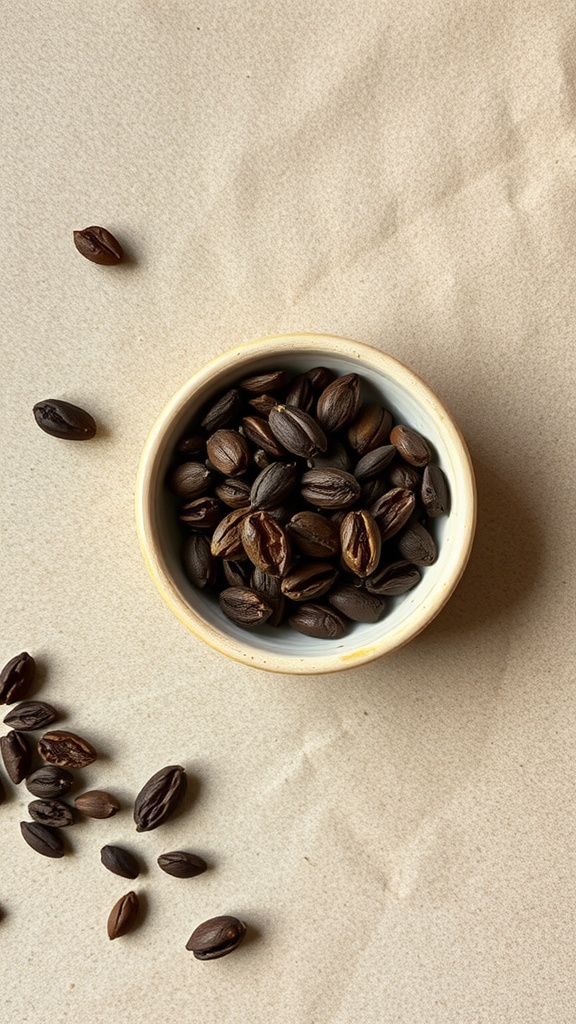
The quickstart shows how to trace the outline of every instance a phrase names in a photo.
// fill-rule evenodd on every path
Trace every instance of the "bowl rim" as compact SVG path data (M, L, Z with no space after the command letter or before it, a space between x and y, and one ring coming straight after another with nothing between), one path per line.
M155 420L144 445L137 472L135 491L135 508L137 535L147 570L165 603L190 632L214 649L240 663L267 671L287 674L312 675L340 671L360 666L398 649L413 639L436 617L453 593L466 567L472 549L476 525L477 505L476 483L471 459L461 431L448 410L435 393L416 373L397 358L363 342L323 333L297 332L269 336L241 343L216 356L191 375L169 400ZM460 500L464 505L459 534L458 557L452 560L449 570L424 604L416 607L413 615L379 640L349 652L312 656L289 655L262 651L217 630L184 601L169 572L160 553L154 524L155 490L159 463L164 453L165 438L175 417L190 400L196 391L211 382L234 361L242 373L242 364L277 353L289 341L292 351L309 352L310 347L324 346L333 355L367 361L378 371L393 377L401 386L412 392L441 426L442 433L460 477Z

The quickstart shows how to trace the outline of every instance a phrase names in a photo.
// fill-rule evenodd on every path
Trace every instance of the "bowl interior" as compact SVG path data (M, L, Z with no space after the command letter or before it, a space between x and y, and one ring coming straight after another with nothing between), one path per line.
M287 338L284 345L263 342L261 352L253 346L243 353L242 346L213 372L201 372L179 391L159 419L150 437L143 476L143 500L149 504L142 529L150 534L147 545L151 571L165 598L182 620L214 646L239 659L277 670L307 671L306 665L314 663L313 672L359 663L402 644L424 627L451 593L465 565L473 531L473 480L465 447L457 429L438 400L423 382L396 360L361 346L334 351L332 340L302 341ZM275 628L264 626L250 633L234 624L221 612L216 596L197 590L187 579L180 561L181 535L176 524L175 500L164 485L176 442L196 423L207 404L246 375L281 368L295 375L319 365L327 366L338 375L356 372L363 378L363 401L377 401L390 410L396 423L408 424L428 439L449 482L451 514L434 519L431 529L439 548L438 562L422 570L422 581L404 596L388 599L386 615L376 624L350 624L347 635L338 641L312 639L286 627ZM150 541L155 551L150 561Z

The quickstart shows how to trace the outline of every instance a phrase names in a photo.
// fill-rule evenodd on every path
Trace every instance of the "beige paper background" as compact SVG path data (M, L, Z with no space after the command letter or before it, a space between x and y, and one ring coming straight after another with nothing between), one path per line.
M105 756L85 773L86 786L109 787L129 801L152 769L182 762L197 782L186 812L154 834L135 836L128 809L109 821L77 824L69 840L74 853L60 862L37 857L18 835L28 795L14 790L0 810L0 985L3 1020L23 1022L297 1022L301 1024L567 1024L574 1009L575 816L574 811L574 330L576 307L576 16L569 0L394 0L93 3L6 0L1 4L2 202L1 662L27 648L43 667L37 694L66 712L66 724L92 739ZM405 650L362 670L317 678L273 677L228 662L190 637L163 604L146 576L135 535L132 491L140 452L155 415L185 378L214 354L241 340L289 330L323 331L358 338L402 358L425 378L452 410L468 439L480 484L478 541L466 576L443 614ZM126 843L148 867L134 885L147 907L141 929L110 944L104 928L111 904L132 886L101 868L98 849L106 842ZM97 440L83 446L57 442L36 429L31 413L33 402L51 396L84 404L103 426ZM197 922L228 911L249 921L253 938L236 955L205 965L183 948ZM93 266L76 254L71 230L95 223L114 230L132 257L116 270ZM153 863L160 852L180 846L204 854L213 866L204 876L186 883L162 875Z

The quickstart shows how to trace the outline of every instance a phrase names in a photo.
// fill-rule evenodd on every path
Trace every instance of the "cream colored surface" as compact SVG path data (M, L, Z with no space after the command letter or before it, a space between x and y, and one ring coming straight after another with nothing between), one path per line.
M576 302L576 16L569 0L498 0L310 1L46 3L3 0L0 71L2 122L2 572L1 659L27 648L43 665L38 696L54 703L103 753L84 780L130 799L150 772L169 762L186 764L197 785L185 813L153 834L135 835L127 809L111 820L73 826L73 854L58 862L39 858L18 835L27 795L15 789L0 810L2 1020L39 1024L77 1021L314 1024L567 1024L574 1010L575 817L574 780L574 337ZM427 631L394 656L334 677L276 677L233 664L193 639L163 604L147 576L134 527L132 489L147 430L176 387L208 359L241 340L303 329L356 337L399 357L423 376L453 412L471 448L479 485L479 528L470 566L453 599ZM35 400L56 396L87 406L103 427L95 441L69 445L40 433L30 413ZM252 941L228 959L198 964L183 946L201 919L228 911L252 924ZM116 232L132 258L118 269L91 266L72 247L72 230L96 223ZM141 894L147 911L140 930L112 944L105 935L112 903L132 886ZM212 870L186 883L160 874L154 857L180 846L207 856ZM127 885L99 865L100 845L122 842L147 861L147 873Z

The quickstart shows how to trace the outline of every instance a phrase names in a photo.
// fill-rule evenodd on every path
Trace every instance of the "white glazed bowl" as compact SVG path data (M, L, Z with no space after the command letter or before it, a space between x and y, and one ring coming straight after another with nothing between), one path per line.
M242 344L218 357L194 374L170 400L151 430L140 461L136 490L136 516L139 539L149 573L168 606L192 633L226 656L258 668L285 673L316 674L355 667L401 647L423 630L447 602L466 567L473 541L476 517L476 492L471 460L458 427L431 389L400 361L362 343L327 335L289 334ZM193 587L183 571L179 554L181 540L175 523L174 500L164 484L175 446L205 404L246 376L283 367L296 375L321 364L341 375L358 371L371 393L370 398L391 411L394 420L414 428L432 443L449 484L451 504L450 514L434 520L439 555L435 564L424 569L421 582L407 594L389 601L387 613L375 624L351 624L347 634L339 641L309 638L287 627L245 631L224 616L215 597Z

